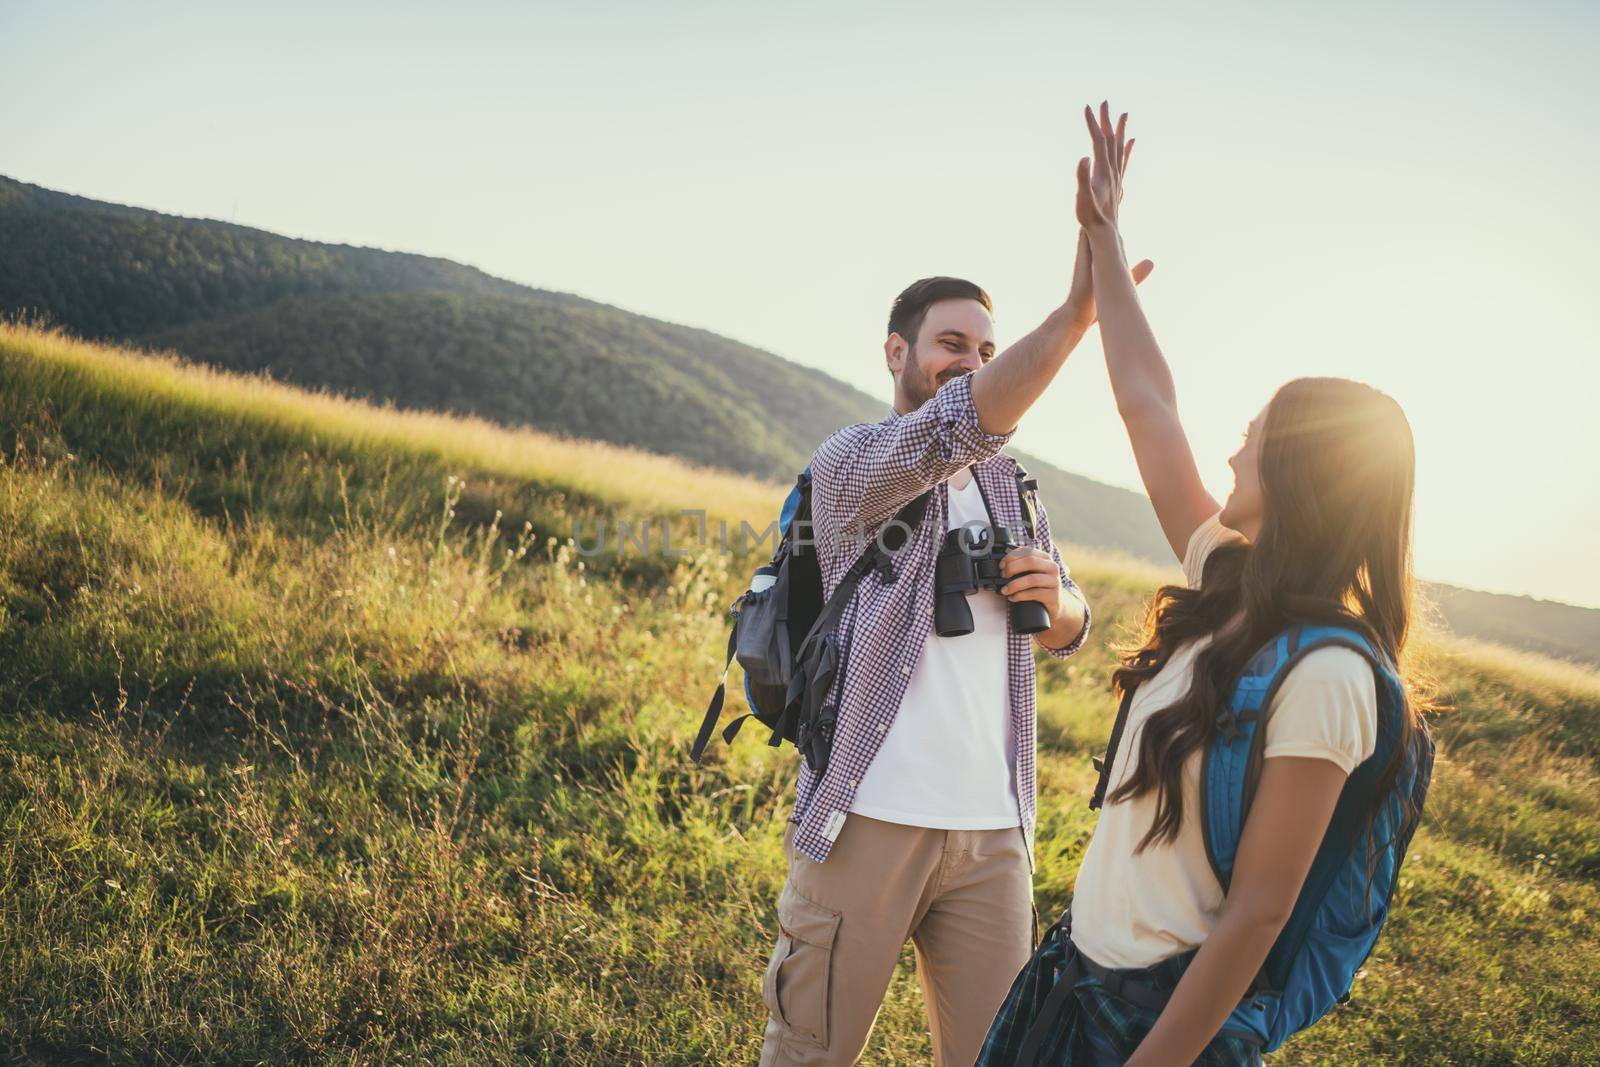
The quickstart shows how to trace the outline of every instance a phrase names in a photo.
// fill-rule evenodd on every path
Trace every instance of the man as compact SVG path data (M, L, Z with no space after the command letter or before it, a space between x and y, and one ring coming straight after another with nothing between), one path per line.
M1078 265L1067 301L1032 332L996 357L991 299L972 282L938 276L914 283L893 304L884 351L895 385L895 403L883 422L845 427L825 440L812 457L812 528L827 597L875 533L908 502L932 488L925 515L895 557L893 582L869 571L839 621L848 648L833 693L839 707L837 731L825 774L801 765L796 804L784 837L789 874L778 903L779 936L762 985L768 1013L761 1064L853 1064L866 1043L904 942L913 939L938 1065L971 1065L1010 984L1033 950L1038 931L1031 890L1036 806L1034 640L1058 659L1076 653L1089 631L1089 609L1050 539L1047 514L1037 505L1037 544L1025 545L1012 458L1002 449L1094 319L1087 252L1080 238ZM1001 563L1006 586L969 595L974 631L955 638L934 633L934 564L948 529L991 524L1011 529L1019 544ZM1031 637L1010 630L1008 600L1044 604L1051 626Z

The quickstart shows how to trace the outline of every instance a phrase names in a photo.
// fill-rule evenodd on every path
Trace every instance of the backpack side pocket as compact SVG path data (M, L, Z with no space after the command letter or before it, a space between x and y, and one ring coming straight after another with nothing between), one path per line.
M736 644L736 657L752 684L768 686L787 686L790 671L785 603L787 592L780 573L769 565L758 570L756 575L769 574L778 580L764 588L753 588L743 596L738 618Z

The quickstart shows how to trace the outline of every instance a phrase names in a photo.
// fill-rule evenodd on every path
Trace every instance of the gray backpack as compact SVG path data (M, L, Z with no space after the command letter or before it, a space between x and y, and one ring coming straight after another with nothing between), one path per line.
M735 656L744 670L744 686L749 712L731 721L721 733L730 743L751 716L772 730L768 744L776 748L785 740L798 746L811 769L820 774L826 769L837 719L837 706L822 704L843 659L837 623L863 575L877 567L886 583L895 579L892 557L923 518L931 489L907 504L861 554L824 604L822 579L811 531L811 473L809 465L798 477L780 513L781 538L770 561L758 568L751 586L735 600L724 668L690 753L699 762L722 713L727 673Z

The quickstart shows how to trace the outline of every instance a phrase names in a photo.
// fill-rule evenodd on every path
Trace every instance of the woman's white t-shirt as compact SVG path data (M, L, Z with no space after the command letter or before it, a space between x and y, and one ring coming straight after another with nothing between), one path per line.
M858 787L850 811L885 821L940 829L997 829L1022 825L1015 778L1016 738L1012 727L1008 680L1009 602L994 589L979 589L966 598L975 624L972 634L943 638L935 631L928 634L895 717ZM947 531L968 524L989 525L989 517L976 476L969 473L964 484L948 483Z
M1155 794L1116 803L1105 802L1079 871L1071 904L1073 942L1092 960L1112 968L1144 967L1201 945L1216 924L1224 896L1207 859L1198 817L1200 752L1194 753L1183 768L1184 816L1176 841L1152 844L1136 855L1135 848L1154 821ZM1268 720L1264 757L1293 756L1327 758L1348 773L1375 750L1377 711L1376 683L1368 662L1355 651L1337 647L1314 650L1297 663L1282 680ZM1157 674L1137 688L1114 762L1108 795L1132 772L1143 723L1187 692L1195 657L1210 639L1201 637L1180 647ZM1207 555L1219 545L1241 535L1222 526L1215 514L1192 534L1183 563L1187 584L1197 588Z

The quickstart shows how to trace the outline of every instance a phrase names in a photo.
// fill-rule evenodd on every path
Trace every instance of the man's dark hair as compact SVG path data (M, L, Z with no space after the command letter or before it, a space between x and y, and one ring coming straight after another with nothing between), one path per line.
M888 333L901 335L909 345L913 345L929 307L936 302L951 299L969 299L978 301L992 313L993 305L987 293L973 282L953 277L939 276L919 280L905 289L894 301L888 323Z

